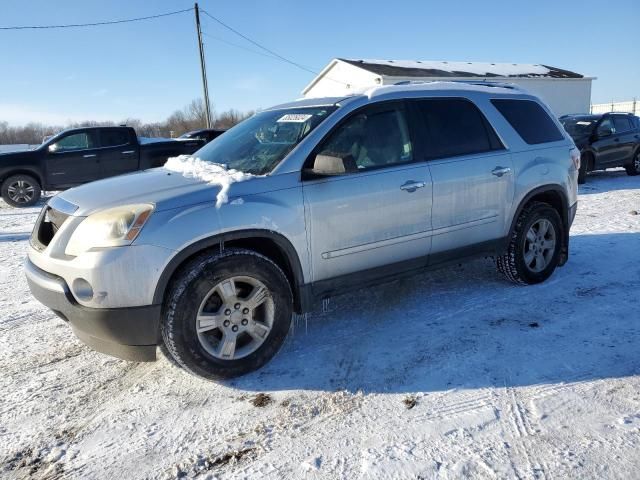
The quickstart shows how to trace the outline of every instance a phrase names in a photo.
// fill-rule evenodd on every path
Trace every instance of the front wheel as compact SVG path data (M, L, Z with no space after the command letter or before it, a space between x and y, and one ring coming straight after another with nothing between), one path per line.
M217 254L206 253L197 257L182 268L170 289L163 311L161 333L167 351L176 362L193 374L210 379L232 378L251 372L263 366L275 355L282 345L290 327L292 312L292 293L286 276L278 266L268 258L249 250L229 249Z
M633 176L635 176L640 175L640 150L638 150L635 155L633 161L630 165L625 166L625 169L628 175Z
M588 155L583 155L581 160L580 167L578 173L578 184L582 184L586 183L586 179L590 166L591 162L591 157Z
M562 223L558 212L548 204L540 202L533 202L524 208L519 217L508 247L507 252L496 259L497 270L511 281L520 284L534 284L542 282L551 276L559 263L562 243Z
M2 197L6 203L14 207L30 207L37 203L41 196L41 187L38 181L34 178L28 175L19 174L11 176L5 180L0 188Z

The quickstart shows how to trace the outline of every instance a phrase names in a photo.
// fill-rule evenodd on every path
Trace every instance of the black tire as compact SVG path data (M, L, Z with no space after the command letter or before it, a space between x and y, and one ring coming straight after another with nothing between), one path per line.
M640 148L635 154L633 160L631 164L625 166L626 173L630 176L635 176L640 175Z
M6 178L0 188L2 199L9 205L13 207L29 207L34 205L40 200L41 194L41 187L38 181L34 177L27 175L19 174ZM13 189L21 188L17 195ZM23 195L18 194L23 192Z
M578 174L578 184L582 184L586 183L586 179L587 175L591 168L591 158L589 154L587 154L581 157L581 162Z
M496 265L499 272L512 282L522 285L541 283L551 276L558 265L562 248L563 230L561 218L556 210L548 204L541 202L532 202L524 208L518 219L508 247L506 253L496 258ZM532 225L544 218L549 221L555 230L555 248L548 264L543 270L536 272L530 269L527 265L524 257L527 233Z
M275 263L266 257L250 250L238 249L229 249L219 253L209 251L199 255L182 267L171 284L164 304L161 322L161 334L167 351L177 363L191 373L208 379L215 380L237 377L258 369L268 362L280 349L289 331L292 315L293 297L287 277ZM205 349L199 340L196 330L196 318L200 305L211 290L223 280L236 276L249 276L258 280L267 288L274 307L273 322L271 329L257 350L242 358L231 360L216 358Z

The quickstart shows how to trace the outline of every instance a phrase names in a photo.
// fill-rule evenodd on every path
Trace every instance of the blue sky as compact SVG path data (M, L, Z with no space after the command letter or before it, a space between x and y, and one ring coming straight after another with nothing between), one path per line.
M541 0L531 1L483 0L431 1L425 0L367 1L323 0L314 2L297 0L263 1L236 0L229 2L202 0L200 5L230 25L286 57L320 71L333 57L543 63L598 77L593 86L592 101L596 103L640 97L640 57L637 40L640 21L640 0L617 0L613 9L600 0ZM157 122L202 94L193 12L149 21L84 29L0 31L0 119L19 125L31 120L50 124L84 119L121 120L128 117ZM205 37L210 92L214 109L255 109L296 98L314 75L281 62ZM193 1L93 0L2 0L0 26L35 24L81 23L151 15L193 6ZM204 16L204 33L256 49Z

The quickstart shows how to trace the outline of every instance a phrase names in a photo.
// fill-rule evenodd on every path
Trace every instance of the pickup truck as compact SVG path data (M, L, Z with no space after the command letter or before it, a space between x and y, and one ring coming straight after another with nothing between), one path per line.
M62 190L96 180L135 171L162 166L169 157L193 153L204 145L204 141L200 139L152 139L138 138L133 127L97 127L68 129L48 139L44 143L34 150L0 154L0 191L5 203L15 207L29 207L39 200L42 190Z
M581 152L581 166L579 172L578 183L585 183L587 173L591 171L617 167L624 167L629 176L640 175L640 118L628 113L606 113L597 115L568 115L561 117L560 121Z

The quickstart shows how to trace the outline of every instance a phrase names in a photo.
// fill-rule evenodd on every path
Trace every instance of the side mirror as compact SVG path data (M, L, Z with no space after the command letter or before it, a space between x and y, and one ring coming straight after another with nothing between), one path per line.
M48 149L49 153L55 153L58 149L56 144L55 143L50 145L49 144Z
M351 154L344 157L329 155L317 155L314 160L313 168L307 172L318 176L328 176L341 175L349 173L353 173L358 171L355 160Z

